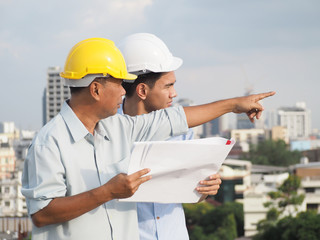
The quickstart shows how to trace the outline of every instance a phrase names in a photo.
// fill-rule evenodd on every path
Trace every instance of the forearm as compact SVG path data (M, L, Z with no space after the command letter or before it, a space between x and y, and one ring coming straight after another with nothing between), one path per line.
M268 93L263 93L240 97L233 98L219 101L203 105L198 106L186 107L184 108L187 120L188 126L193 127L197 126L212 120L226 113L232 112L237 113L246 113L248 116L251 122L254 122L254 118L258 119L261 115L262 111L264 110L262 106L259 101L267 97L273 96L276 92L266 92Z
M235 105L234 103L234 99L225 99L227 100L222 100L214 102L207 104L196 106L184 107L184 108L189 128L194 127L202 124L212 120L222 115L233 111Z
M150 172L150 169L143 169L130 175L120 173L98 188L72 196L56 198L51 201L48 206L32 215L32 222L38 227L46 226L47 225L65 222L78 217L98 207L104 203L114 199L127 198L133 195L141 184L151 179L151 176L142 176Z
M32 220L34 224L38 227L47 226L45 225L60 223L65 222L80 216L96 208L105 202L112 200L111 194L102 187L101 187L79 194L72 196L57 198L53 199L46 207L32 215Z

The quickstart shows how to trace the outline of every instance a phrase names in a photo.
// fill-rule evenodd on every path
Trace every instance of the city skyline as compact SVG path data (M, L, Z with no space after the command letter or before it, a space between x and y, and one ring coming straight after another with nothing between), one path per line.
M144 0L78 1L58 2L45 3L39 0L25 1L8 1L0 0L0 63L2 68L0 95L0 121L14 121L18 128L36 130L42 126L42 97L46 82L46 71L49 66L63 66L67 53L74 44L88 37L105 37L117 42L127 35L136 32L150 32L162 38L167 44L172 53L184 60L183 66L176 72L177 80L176 87L178 94L177 99L186 98L192 99L196 104L243 95L247 89L253 89L255 93L274 90L278 94L262 102L267 112L285 106L295 106L296 102L306 101L306 107L311 110L312 127L320 129L320 112L318 108L320 83L319 79L320 33L320 1L269 1L265 0L257 2L252 0L223 2L204 0L200 3L181 0L172 2L167 0L162 1Z

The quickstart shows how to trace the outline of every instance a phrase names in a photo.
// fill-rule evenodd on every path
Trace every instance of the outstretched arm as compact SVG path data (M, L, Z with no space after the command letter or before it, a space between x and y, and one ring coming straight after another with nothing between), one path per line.
M184 109L189 127L194 127L210 121L222 115L230 112L239 113L246 113L250 121L254 123L254 118L259 119L263 110L264 110L263 106L258 102L267 97L273 96L276 92L269 92L267 93L255 94L247 96L239 97L223 100L218 101L207 104L196 106L185 107Z

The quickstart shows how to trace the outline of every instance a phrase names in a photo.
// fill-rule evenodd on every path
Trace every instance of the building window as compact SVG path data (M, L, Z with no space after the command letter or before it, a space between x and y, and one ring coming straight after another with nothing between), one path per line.
M10 207L10 202L9 201L5 201L5 207Z
M305 192L308 193L314 193L315 192L315 188L305 188Z
M307 210L318 210L318 204L307 204Z

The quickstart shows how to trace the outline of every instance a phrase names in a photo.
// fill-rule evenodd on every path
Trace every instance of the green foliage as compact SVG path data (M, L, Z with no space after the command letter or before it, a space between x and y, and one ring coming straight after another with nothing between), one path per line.
M220 239L224 240L233 240L238 236L242 236L244 233L244 223L243 206L239 203L229 202L215 208L208 203L192 204L184 204L186 219L190 237L190 240L216 240Z
M294 175L290 175L283 183L279 188L279 192L280 191L287 194L288 195L295 193L296 193L301 184L301 182L300 178Z
M297 206L298 206L303 203L304 198L304 194L298 194L298 190L301 184L301 181L299 177L295 175L289 175L289 176L278 189L278 191L274 192L269 192L268 194L270 197L272 201L268 202L267 202L263 205L267 208L275 208L276 204L278 209L281 214L287 207L291 205L294 206L296 212L297 210Z
M298 151L290 151L287 144L282 140L272 141L274 140L268 140L261 142L256 145L251 145L249 152L242 156L244 159L249 160L254 164L266 165L283 166L287 166L292 165L298 163L301 157L301 153Z
M271 239L288 240L313 240L320 239L320 215L312 211L304 212L297 214L297 218L290 215L279 220L280 214L290 205L294 206L297 212L297 206L301 204L304 199L304 195L297 193L301 183L300 177L294 175L290 175L279 188L277 192L270 192L269 195L272 200L264 205L269 208L266 219L259 222L257 227L258 233L252 240L267 240Z
M273 222L277 220L280 214L280 212L275 208L271 208L267 213L266 219L269 221L272 221Z
M277 191L276 192L272 191L274 192L269 192L268 195L269 195L271 199L276 199L281 197L281 192Z
M308 211L306 212L302 212L297 215L297 217L288 216L280 220L276 225L272 226L264 227L263 231L259 231L259 233L252 240L267 240L271 239L288 240L315 240L320 239L320 215L313 211Z
M214 209L214 206L205 202L200 202L202 203L192 204L183 204L185 214L187 223L187 225L193 226L191 225L199 225L202 218L208 214L208 213Z

